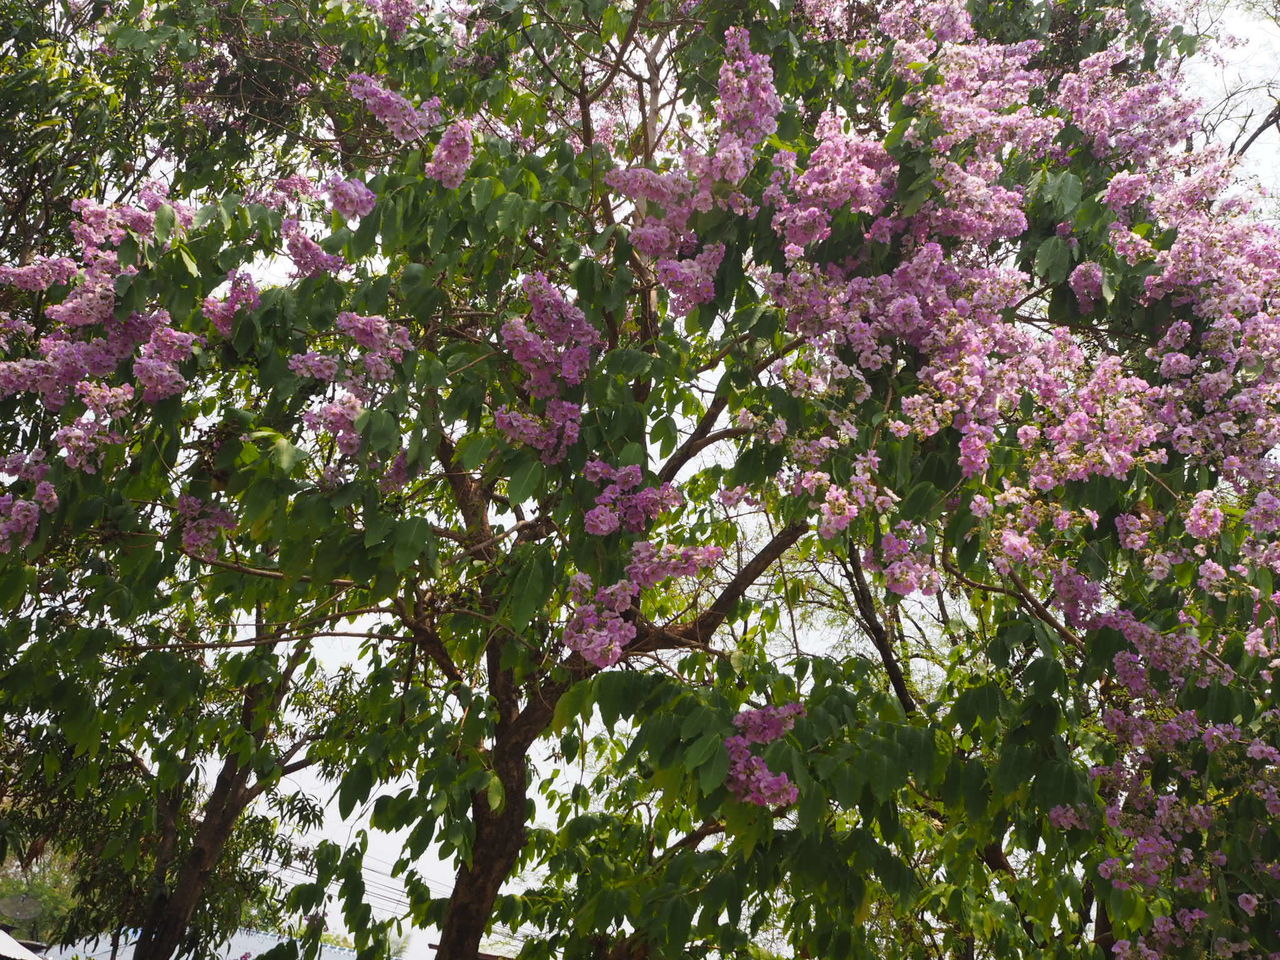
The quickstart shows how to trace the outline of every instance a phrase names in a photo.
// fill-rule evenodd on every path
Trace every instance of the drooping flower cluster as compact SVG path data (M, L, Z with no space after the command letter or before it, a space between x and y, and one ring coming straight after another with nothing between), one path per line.
M394 376L393 364L401 362L413 345L407 328L380 315L363 315L344 310L337 315L334 325L337 333L355 343L354 357L348 347L336 355L312 350L289 355L288 368L299 376L326 382L336 382L344 368L347 373L340 387L303 415L303 424L319 435L331 437L339 453L345 458L354 458L360 453L362 441L356 422L368 405L372 404L379 386ZM330 468L332 479L340 468L334 463Z
M643 474L640 466L632 465L616 469L599 460L591 460L585 465L584 474L591 482L607 485L595 498L595 506L585 514L585 527L589 533L602 536L614 533L620 528L632 532L641 532L658 514L678 508L683 501L681 494L669 483L641 488Z
M393 40L400 38L421 11L421 0L364 0L365 5L376 14Z
M774 87L772 66L767 55L751 53L749 32L740 26L726 30L725 39L726 56L719 73L717 114L720 122L720 142L722 150L729 142L741 143L745 149L751 150L777 129L777 116L783 107ZM740 179L742 174L724 179Z
M181 393L187 382L178 370L178 365L190 356L194 347L202 339L193 334L176 330L169 326L170 318L167 311L159 310L153 316L156 326L147 342L143 345L133 366L134 376L143 387L142 400L152 403Z
M818 498L820 493L818 533L825 539L833 539L849 527L850 523L859 516L860 512L870 506L883 513L890 509L895 498L888 494L879 492L874 476L879 464L879 456L873 451L857 455L848 483L843 486L833 483L830 476L823 471L809 470L797 476L791 485L793 492Z
M204 300L202 310L217 332L225 338L231 335L234 316L241 308L256 309L260 303L260 295L252 276L245 270L233 270L227 276L230 285L227 297L222 300L211 296Z
M543 274L535 273L522 280L523 291L530 304L529 317L509 319L502 327L501 336L504 344L527 375L526 390L536 398L547 399L561 395L566 386L576 386L582 383L590 366L593 353L602 343L599 332L588 322L582 310L567 300L562 293L554 288Z
M142 244L155 243L155 214L164 202L162 193L149 186L143 190L145 207L112 207L81 200L72 204L80 219L71 228L81 248L78 260L43 261L7 271L0 280L33 291L71 285L61 300L44 307L46 322L41 329L27 322L4 322L2 329L5 348L19 351L19 359L0 361L0 398L31 393L60 420L51 430L52 446L11 453L39 466L39 476L23 469L14 473L18 487L5 493L5 536L0 539L0 552L31 542L39 514L55 510L59 496L51 480L45 480L46 457L60 456L64 467L91 474L99 469L106 446L124 441L124 425L137 400L151 404L182 393L187 383L179 369L203 338L178 327L165 309L136 312L117 319L115 289L119 280L137 275L137 267L121 266L116 248L127 236ZM188 208L178 205L172 207L179 230L193 220Z
M718 547L683 548L668 544L658 547L646 541L633 545L631 563L627 566L625 579L596 590L589 574L578 574L573 577L571 588L572 609L564 627L563 638L565 645L602 670L617 663L626 647L636 638L637 631L631 614L643 591L675 577L689 577L718 563L723 558L723 549Z
M829 112L820 119L816 132L818 142L803 173L794 176L795 154L781 151L774 159L776 171L773 183L765 197L775 208L772 227L784 238L789 255L799 256L811 245L825 240L830 234L833 214L846 210L877 215L893 195L895 183L895 165L892 158L880 143L844 132L842 120Z
M334 210L346 220L351 220L366 216L373 210L376 202L376 194L357 178L342 179L334 175L325 184Z
M211 559L214 555L214 544L220 532L230 532L235 530L237 523L233 515L225 508L209 504L193 496L183 495L177 499L176 512L181 522L181 538L183 551L198 559Z
M294 265L294 276L302 278L317 277L327 273L337 273L346 267L346 261L341 255L326 253L320 244L303 233L297 219L285 219L282 228L282 234L286 242L287 252Z
M772 69L766 56L751 53L747 30L733 27L725 34L728 55L720 71L719 134L715 150L709 156L690 149L684 153L685 172L662 174L643 168L610 170L605 179L610 186L639 205L660 205L662 214L646 216L632 229L631 240L640 252L657 260L658 277L673 296L672 310L681 315L715 298L714 279L724 256L724 245L712 244L698 252L698 238L688 224L694 213L720 207L741 214L753 213L755 206L734 188L751 171L758 145L777 128L777 116L782 106L774 86Z
M542 462L549 464L558 463L564 459L569 449L579 439L582 410L581 404L553 398L545 403L543 414L523 413L504 406L494 413L495 424L502 433L514 442L526 445L540 451Z
M571 445L578 440L582 404L563 398L565 391L582 383L589 369L593 353L602 342L599 332L588 322L582 310L570 302L540 272L525 277L522 286L531 306L527 317L508 320L501 329L502 341L526 375L525 389L535 401L543 401L541 414L534 409L524 413L505 405L495 412L495 423L505 436L541 451L543 462L556 463L563 459Z
M340 453L348 457L353 457L360 452L361 444L361 434L355 423L365 408L359 398L349 393L342 393L336 400L322 404L318 408L304 412L302 416L304 425L318 433L332 435Z
M773 773L762 758L752 753L751 747L772 742L779 739L793 728L796 718L804 714L804 706L797 702L778 707L770 706L755 710L743 710L733 719L739 733L726 738L725 745L731 761L725 785L742 802L765 806L794 803L798 798L798 790L785 773Z
M886 588L895 593L906 596L918 593L928 596L938 592L941 586L941 580L921 530L907 521L902 521L894 527L902 536L886 532L881 539L880 559L868 558L867 568L879 570L882 574Z
M472 132L471 123L466 120L458 120L446 128L434 151L431 159L424 167L423 171L426 176L436 179L447 189L455 189L460 186L472 159Z
M438 97L433 97L416 107L402 95L387 89L379 79L364 73L352 73L347 77L348 89L353 97L363 103L397 140L407 143L422 137L430 128L441 122L440 101Z
M339 332L352 338L363 351L360 361L369 379L376 381L389 380L392 375L391 363L402 361L405 351L413 348L409 332L403 325L392 323L382 316L364 316L347 311L337 314L335 326Z
M29 544L36 535L40 512L52 513L58 509L59 499L53 484L45 479L49 469L42 451L36 450L30 456L14 453L0 459L0 475L7 475L32 485L30 499L19 497L9 492L0 495L0 553L6 553Z
M40 256L25 266L17 267L0 265L0 284L10 284L22 290L31 291L44 291L55 285L68 285L80 269L74 260L68 257L47 258Z

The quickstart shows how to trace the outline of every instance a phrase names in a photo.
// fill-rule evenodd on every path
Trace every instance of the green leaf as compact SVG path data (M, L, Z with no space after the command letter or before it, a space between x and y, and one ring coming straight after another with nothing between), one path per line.
M1055 208L1059 217L1065 220L1071 217L1080 206L1082 194L1082 183L1078 176L1068 171L1064 171L1055 177L1052 189Z
M581 681L570 687L560 698L556 704L552 721L552 730L558 733L564 730L567 725L582 714L590 705L593 701L594 687L590 681Z
M281 435L272 445L271 456L272 461L286 474L290 473L295 465L296 465L308 456L307 452Z
M167 242L175 224L175 213L171 205L165 204L157 208L154 215L154 233L156 242L161 245Z
M196 262L188 250L184 247L178 247L177 251L182 262L191 276L197 278L201 275Z
M1044 240L1038 249L1035 262L1035 272L1048 283L1057 284L1065 280L1069 272L1071 260L1071 252L1065 238L1055 236Z
M387 452L399 449L401 438L399 426L394 416L386 410L367 410L356 421L357 428L362 430L367 438L371 449L380 452Z
M514 579L507 598L509 623L513 632L520 633L527 627L536 611L546 605L552 586L553 566L550 555L544 547L538 547L531 550L531 555L520 568Z
M605 41L619 39L625 35L627 25L624 19L615 6L611 5L605 9L602 18L601 36Z
M483 213L493 199L500 186L499 182L492 178L477 178L471 182L471 193L473 206L477 214Z
M455 454L461 466L468 471L473 470L486 460L494 446L494 437L484 433L472 433L463 437L456 445Z
M358 804L366 800L372 788L373 782L373 771L367 764L358 763L349 769L341 781L338 792L338 808L341 817L345 818L351 815Z
M545 468L542 463L531 457L526 457L513 472L508 484L507 495L512 504L522 504L531 498L544 481L545 473Z
M505 789L497 774L491 772L485 791L489 809L494 812L500 811L505 805Z
M435 544L435 534L428 520L422 517L411 517L397 523L393 548L393 563L396 573L402 573L420 558L430 545Z
M698 768L699 785L704 795L709 795L723 784L729 768L729 757L721 739L718 749L712 753L709 759L701 764Z
M683 762L686 769L690 771L695 771L710 759L718 749L723 750L723 741L720 735L714 731L709 731L696 740L685 752Z
M653 362L653 357L649 354L639 350L627 348L622 348L610 351L607 357L607 368L614 374L629 380L641 377L648 372Z

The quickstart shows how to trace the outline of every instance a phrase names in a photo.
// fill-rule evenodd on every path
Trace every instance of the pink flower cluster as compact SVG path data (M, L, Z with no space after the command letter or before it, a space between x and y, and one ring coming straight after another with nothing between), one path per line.
M312 351L304 353L296 353L291 355L287 364L290 370L300 377L304 377L327 381L333 381L337 379L339 363L336 357Z
M187 382L177 369L178 365L190 356L196 344L202 342L200 338L190 333L176 330L169 326L170 319L167 311L161 310L154 315L157 325L148 340L142 347L133 366L134 377L144 388L142 399L146 402L152 403L181 393Z
M608 484L595 499L595 506L585 514L585 527L589 533L604 536L616 532L620 527L631 532L642 532L651 520L661 513L675 509L683 503L682 495L669 482L657 487L645 487L639 490L643 475L640 467L633 465L616 469L599 460L591 460L585 465L584 474L591 482Z
M38 525L40 511L38 503L33 500L19 499L10 493L0 494L0 553L6 553L26 545L34 538ZM52 485L46 481L43 485L52 489ZM53 501L56 510L56 493Z
M366 6L374 12L387 30L389 36L394 40L402 36L408 27L422 10L420 0L364 0Z
M819 121L816 132L819 142L811 154L806 169L797 176L791 176L795 163L795 155L784 151L775 158L776 176L765 197L776 209L773 219L774 230L784 239L789 253L798 257L806 247L824 240L830 235L832 215L846 209L871 214L879 213L894 195L897 164L880 143L844 133L842 122L834 114L826 113ZM790 179L789 190L782 187Z
M357 178L342 179L334 175L325 184L334 210L346 220L351 220L366 216L373 210L376 202L376 194Z
M134 382L112 385L110 381L131 358L130 370L147 403L179 393L186 384L176 367L189 356L199 337L172 327L170 315L164 310L132 314L121 320L115 319L115 283L121 277L136 274L136 268L121 268L116 252L110 248L131 234L144 242L152 238L154 215L147 209L108 207L80 200L72 205L80 218L71 229L82 247L77 282L62 300L45 308L48 324L26 358L0 362L0 398L26 392L37 395L47 409L57 412L73 402L71 416L53 430L53 439L69 468L93 473L98 467L102 445L121 442L124 433L118 428L135 396ZM26 527L35 514L13 501L8 522ZM7 324L4 329L6 342L15 335L25 338L36 335L32 324ZM42 487L38 499L21 501L48 506L56 502L56 492ZM61 264L46 275L54 279L76 279ZM180 222L189 222L189 211L175 206ZM26 541L24 532L11 536L7 542ZM38 286L30 276L24 276L28 287Z
M88 473L96 473L101 457L100 449L103 445L119 443L124 439L122 432L116 428L116 421L124 419L134 395L134 388L129 384L113 387L97 382L85 380L76 385L75 392L88 409L72 423L60 427L55 433L54 439L59 445L67 466Z
M602 669L615 665L636 635L636 628L628 614L638 601L642 591L674 577L687 577L716 564L724 555L720 547L682 548L669 544L659 548L647 541L634 544L625 579L596 590L589 574L577 574L572 579L571 596L574 605L564 628L563 639L566 646L582 655L589 662Z
M684 155L686 173L659 174L644 168L610 170L605 179L610 187L632 200L656 205L662 212L644 218L632 229L631 241L642 254L656 259L660 282L673 294L673 310L681 315L715 298L714 277L724 257L723 245L710 245L693 256L699 240L688 224L694 212L722 207L740 214L753 212L754 206L737 190L719 190L724 184L735 185L744 179L754 163L757 147L776 127L782 104L777 96L768 57L750 53L748 32L742 28L731 28L726 34L727 57L720 70L718 115L720 128L716 149L708 156L689 149Z
M472 124L466 120L458 120L446 128L434 151L431 160L424 166L423 175L436 179L447 189L455 189L461 185L472 159Z
M341 393L337 399L323 404L316 409L304 412L302 416L303 424L319 433L326 433L334 437L337 447L341 454L351 457L359 453L361 445L361 435L356 426L356 421L364 410L364 406L357 397L349 393Z
M364 104L387 128L394 138L402 142L407 143L420 138L428 129L441 121L440 102L439 97L434 97L415 107L405 97L386 88L380 80L364 73L352 73L347 78L348 88L352 96Z
M874 475L880 461L874 450L855 456L852 474L846 487L834 484L827 473L820 471L807 471L797 477L792 486L794 492L816 497L820 491L824 491L818 507L820 514L818 534L825 539L832 539L840 535L866 506L873 505L881 512L887 512L893 501L878 493Z
M27 321L14 317L10 313L0 311L0 351L7 351L13 341L24 339L31 336L35 330L34 326Z
M233 532L238 524L233 515L224 508L208 504L191 495L183 495L178 498L176 511L181 521L181 537L183 550L191 556L202 559L212 559L214 555L213 546L220 532Z
M1118 155L1128 163L1151 163L1178 149L1197 130L1196 104L1178 94L1176 78L1148 76L1137 82L1113 69L1132 54L1121 47L1114 47L1082 60L1079 70L1062 78L1057 91L1057 103L1090 140L1095 155L1101 158Z
M774 87L771 65L767 56L751 53L749 32L740 26L728 29L725 35L726 58L719 71L717 114L720 122L721 142L732 139L739 142L751 150L777 129L777 115L783 107Z
M879 568L889 590L903 596L919 593L927 596L937 593L941 586L941 580L920 530L903 520L895 527L904 537L889 533L884 534L881 541L880 562L867 564L869 569Z
M327 273L337 273L346 267L346 261L341 255L326 253L318 243L303 233L296 219L287 219L283 222L282 234L286 241L287 251L294 265L294 276L302 278L317 277Z
M599 332L589 323L581 309L566 300L563 294L552 286L543 274L535 273L524 278L522 285L524 293L530 304L528 319L514 318L504 324L501 331L502 341L527 376L526 388L533 397L547 399L560 396L566 386L576 386L582 383L590 367L593 354L602 343Z
M769 743L779 739L793 728L796 718L804 714L804 706L798 702L783 706L741 711L733 720L739 734L726 738L725 745L731 762L725 783L732 794L744 802L765 806L794 803L798 798L798 790L786 774L772 772L763 759L751 752L752 745Z
M494 417L497 428L512 441L526 445L538 450L544 463L553 464L562 461L579 436L582 408L580 404L568 401L554 399L546 402L543 414L523 413L503 407L495 412Z
M40 512L53 513L58 507L59 499L53 484L45 479L49 468L42 451L36 450L29 456L17 452L0 459L0 474L14 477L31 485L32 489L28 499L17 496L10 492L0 494L0 555L29 544L36 534Z
M594 353L602 343L600 335L577 306L571 303L540 272L525 277L522 286L531 306L528 318L512 318L503 325L501 335L504 344L526 375L525 388L535 401L543 401L543 412L520 412L504 406L495 413L495 424L510 439L538 449L545 463L558 463L578 439L582 408L580 404L561 398L567 389L583 383Z
M723 243L706 246L696 257L684 259L664 259L658 263L658 279L672 295L672 312L680 317L686 315L697 305L709 302L715 298L714 278L724 257L725 249Z
M232 270L227 276L230 286L227 297L221 300L211 296L204 300L202 310L205 317L209 319L216 331L224 337L230 337L235 314L242 308L255 309L260 305L259 292L250 274L246 271Z
M49 258L41 257L24 266L16 267L0 265L0 284L10 284L22 290L31 291L44 291L55 285L65 285L70 283L80 269L73 259L67 257Z
M1087 314L1092 312L1103 295L1103 273L1100 265L1090 261L1078 265L1069 276L1069 284L1077 300L1081 312Z
M365 351L361 357L361 362L369 379L377 381L389 380L393 372L390 363L402 361L405 351L413 348L408 329L401 325L390 322L383 316L364 316L348 311L337 314L335 326L339 332L350 337Z

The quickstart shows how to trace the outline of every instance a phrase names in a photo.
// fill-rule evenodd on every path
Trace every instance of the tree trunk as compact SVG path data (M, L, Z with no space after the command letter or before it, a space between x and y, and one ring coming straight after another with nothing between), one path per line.
M205 808L206 812L191 849L182 860L176 881L171 888L155 895L149 908L133 953L134 960L170 960L179 947L203 894L209 878L221 855L237 819L247 804L251 794L244 787L250 769L238 766L229 756L225 761Z
M476 960L481 942L490 920L500 887L510 874L526 840L527 775L525 765L527 747L505 757L500 769L495 770L503 785L505 797L502 807L497 811L491 810L486 792L479 793L473 798L472 807L475 836L471 859L459 869L441 933L435 960Z

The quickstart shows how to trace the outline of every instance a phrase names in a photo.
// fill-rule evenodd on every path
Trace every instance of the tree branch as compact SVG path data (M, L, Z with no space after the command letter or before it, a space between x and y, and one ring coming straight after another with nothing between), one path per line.
M777 560L808 530L807 524L795 523L779 531L738 573L707 610L692 622L672 631L678 636L700 643L707 643L714 632L724 621L732 608L765 571Z
M879 654L895 693L906 714L911 716L917 712L917 705L907 687L904 675L894 653L890 637L879 617L857 553L852 550L847 559L842 557L841 564L853 592L854 600L872 643Z

